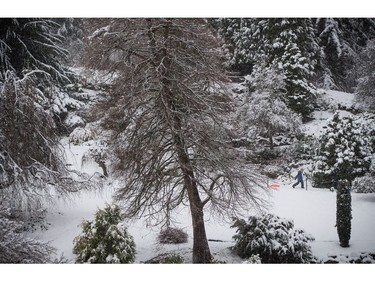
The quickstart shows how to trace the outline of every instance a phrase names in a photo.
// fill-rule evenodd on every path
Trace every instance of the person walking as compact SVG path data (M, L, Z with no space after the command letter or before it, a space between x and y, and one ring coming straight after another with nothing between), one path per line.
M294 185L293 183L293 188L295 188L300 182L301 184L301 188L304 188L303 176L303 172L301 168L299 171L298 169L298 172L295 178L297 181Z

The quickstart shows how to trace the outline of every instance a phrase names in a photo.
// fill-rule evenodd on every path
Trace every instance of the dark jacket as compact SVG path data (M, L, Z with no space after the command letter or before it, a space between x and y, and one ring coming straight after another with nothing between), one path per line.
M294 178L298 180L298 182L302 182L303 181L303 177L302 172L303 171L299 170L297 176Z

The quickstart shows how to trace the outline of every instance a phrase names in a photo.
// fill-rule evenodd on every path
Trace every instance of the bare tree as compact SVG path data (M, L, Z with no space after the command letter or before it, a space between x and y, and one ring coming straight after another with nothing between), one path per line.
M225 91L226 73L224 69L219 42L207 27L205 19L152 19L93 19L85 21L86 27L90 34L86 39L84 62L91 68L109 71L112 75L112 86L108 99L99 106L97 113L99 117L103 117L103 126L113 132L109 144L114 157L113 164L113 173L124 180L114 198L122 202L126 214L131 217L146 215L157 217L160 222L169 218L169 213L185 202L190 207L193 229L193 263L208 263L212 259L206 235L204 219L204 210L209 209L216 213L229 216L237 214L239 210L247 210L253 206L259 206L259 199L255 190L261 179L244 161L237 150L230 145L230 138L228 113L232 110L230 95Z

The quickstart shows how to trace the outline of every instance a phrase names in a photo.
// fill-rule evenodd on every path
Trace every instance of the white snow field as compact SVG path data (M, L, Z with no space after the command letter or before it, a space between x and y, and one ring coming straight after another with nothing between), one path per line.
M268 211L281 217L293 220L296 228L302 229L314 236L315 240L311 244L313 252L317 257L323 258L329 255L347 254L355 256L362 252L375 252L375 226L373 218L375 211L375 194L360 194L352 193L352 228L350 244L350 248L342 248L339 243L335 225L336 221L336 193L331 191L312 188L309 182L307 190L297 187L293 190L291 182L280 182L281 186L277 189L272 190L269 199L271 206ZM50 241L53 246L71 262L74 262L73 245L73 240L81 231L79 225L83 219L92 220L97 209L104 207L106 203L111 203L112 190L104 190L100 192L84 192L78 197L73 197L70 202L60 202L49 211L47 218L50 225L48 230L35 233L33 234L42 240ZM184 208L175 216L179 222L178 227L184 229L189 235L189 242L178 245L163 245L156 242L160 227L148 225L145 220L129 223L128 230L135 240L137 251L135 263L141 263L162 253L171 252L177 252L182 255L187 263L191 263L192 245L192 228L188 209ZM234 245L232 237L235 233L235 229L230 228L230 222L222 222L207 217L206 227L208 239L213 240L209 242L212 253L215 259L229 263L243 263L240 258L232 254L229 247Z

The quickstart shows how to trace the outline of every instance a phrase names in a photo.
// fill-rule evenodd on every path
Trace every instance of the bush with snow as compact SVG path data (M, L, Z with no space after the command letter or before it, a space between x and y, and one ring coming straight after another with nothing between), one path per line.
M260 254L256 254L251 256L242 263L246 264L261 264L261 259L259 255Z
M97 135L96 128L95 129L96 124L95 123L91 123L83 127L79 127L75 128L71 134L69 136L69 141L74 144L77 145L81 144L90 140L91 140L95 139Z
M365 176L356 178L353 183L352 187L352 191L358 193L375 193L375 174L366 174Z
M334 255L330 255L327 257L323 258L321 262L325 264L339 264L337 263L344 264L374 264L375 262L375 253L373 252L362 252L358 254L356 253L351 253L350 255L344 254Z
M165 254L161 254L145 262L147 264L181 264L185 262L184 258L178 254L174 253L167 253Z
M186 232L185 232L181 229L168 227L160 232L158 236L158 241L163 244L177 244L186 243L188 239L188 236Z
M56 250L46 242L41 241L26 237L22 232L24 228L24 224L20 221L16 221L10 217L10 210L0 206L0 263L52 263L52 257Z
M114 205L112 206L108 205L102 210L100 209L96 212L94 221L85 221L82 223L83 233L74 239L74 245L73 252L77 255L76 260L77 263L133 263L135 256L135 243L132 236L128 234L127 229L121 221L120 208Z
M272 214L266 214L261 216L252 216L246 221L242 219L236 219L232 227L237 228L237 234L233 237L236 242L233 250L242 258L250 258L254 255L259 255L262 263L311 263L315 261L309 242L315 240L312 236L299 229L294 229L294 225L292 221L284 219Z

